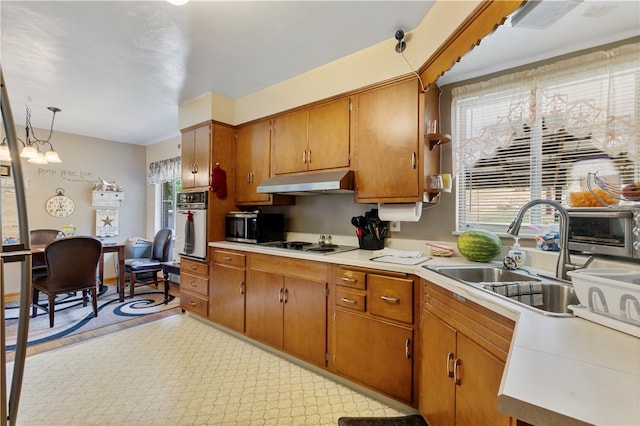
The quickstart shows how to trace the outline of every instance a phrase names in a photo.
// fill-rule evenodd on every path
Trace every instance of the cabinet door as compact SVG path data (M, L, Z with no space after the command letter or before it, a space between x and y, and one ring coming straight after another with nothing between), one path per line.
M504 363L500 361L474 343L463 335L458 332L457 341L457 349L460 362L457 373L460 383L456 388L456 425L510 425L510 417L498 412L498 393L501 379L504 368Z
M270 200L270 194L258 194L256 191L256 186L269 177L270 163L270 122L267 120L239 128L237 132L236 161L236 203L266 202Z
M336 310L334 318L335 346L334 360L336 371L361 383L412 404L412 377L413 333L411 329L372 319L340 310Z
M424 179L419 171L420 166L419 133L419 92L417 80L411 80L358 95L356 110L356 165L355 169L356 191L356 202L401 202L422 201L420 179Z
M194 187L205 187L209 186L211 169L210 154L210 145L212 126L210 125L195 128L194 143L194 154L196 166L194 177Z
M285 276L284 312L284 350L294 354L307 361L320 366L326 366L327 340L326 332L327 328L327 283Z
M422 338L421 343L421 363L419 389L419 410L430 425L453 425L455 421L455 407L456 387L453 380L453 363L456 356L456 331L426 310L422 310L423 320L421 331ZM479 423L460 423L464 424L481 424Z
M214 264L211 279L210 304L209 314L211 320L244 334L245 300L245 270L242 268L237 268L218 264Z
M195 158L194 146L195 134L195 129L193 129L182 133L181 144L181 168L182 166L181 174L182 188L192 188L194 184Z
M283 315L284 281L284 275L249 269L247 273L246 298L246 333L248 337L264 342L279 348L283 347Z
M346 167L350 166L350 99L347 98L314 108L309 110L308 131L308 143L307 162L309 170L317 170Z
M277 117L274 121L273 144L273 152L274 156L273 160L274 174L283 174L297 172L306 171L308 167L307 153L307 138L308 122L309 112L306 110Z

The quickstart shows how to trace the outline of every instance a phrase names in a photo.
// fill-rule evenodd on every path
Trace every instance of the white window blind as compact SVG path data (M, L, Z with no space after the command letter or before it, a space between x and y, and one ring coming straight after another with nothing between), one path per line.
M639 182L640 146L640 42L607 51L601 51L479 83L456 88L452 90L453 169L457 176L457 231L479 228L503 232L524 203L533 199L549 199L559 201L567 206L567 194L572 168L582 160L600 158L620 175L621 184ZM556 214L553 208L544 205L534 208L525 218L521 234L536 234L540 228L554 223Z

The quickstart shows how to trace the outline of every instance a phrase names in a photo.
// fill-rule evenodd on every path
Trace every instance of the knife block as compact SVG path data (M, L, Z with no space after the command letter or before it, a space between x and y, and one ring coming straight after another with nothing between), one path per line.
M369 232L358 239L360 249L371 250L379 250L385 248L385 242L384 238L382 239L376 239L374 235Z

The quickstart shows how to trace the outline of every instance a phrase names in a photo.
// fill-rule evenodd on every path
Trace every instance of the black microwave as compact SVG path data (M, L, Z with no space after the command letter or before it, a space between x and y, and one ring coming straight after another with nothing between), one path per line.
M285 221L283 214L266 213L244 212L237 211L228 213L225 218L225 239L229 241L252 243L261 243L273 241L284 241Z
M630 259L640 259L640 208L619 206L617 207L589 208L580 208L568 209L569 220L568 239L568 248L573 251L594 254L613 256Z

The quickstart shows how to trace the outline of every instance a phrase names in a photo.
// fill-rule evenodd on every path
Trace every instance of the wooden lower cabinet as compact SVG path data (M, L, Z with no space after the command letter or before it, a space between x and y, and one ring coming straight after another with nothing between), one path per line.
M332 329L333 343L331 361L334 372L407 404L415 406L416 401L414 397L417 383L414 376L414 358L418 352L415 347L414 340L415 327L414 318L415 304L419 298L412 277L402 273L396 273L344 266L335 266L333 277L333 318Z
M327 361L327 266L323 264L274 256L251 255L251 266L247 271L246 304L246 335L251 338L281 349L306 361L325 368Z
M209 291L209 267L207 263L188 258L181 257L180 286L180 305L183 310L188 311L203 317L208 317Z
M421 337L422 352L419 391L419 410L431 426L450 425L506 425L515 424L515 420L497 411L497 395L514 326L513 322L434 284L423 281L425 290L422 314Z
M211 267L209 313L209 319L240 333L244 333L245 327L245 254L236 252L220 250L213 250L213 263Z
M372 319L360 314L337 310L335 314L334 328L335 332L334 365L336 372L368 386L379 390L389 395L406 402L411 402L412 398L413 346L413 332L412 328Z

